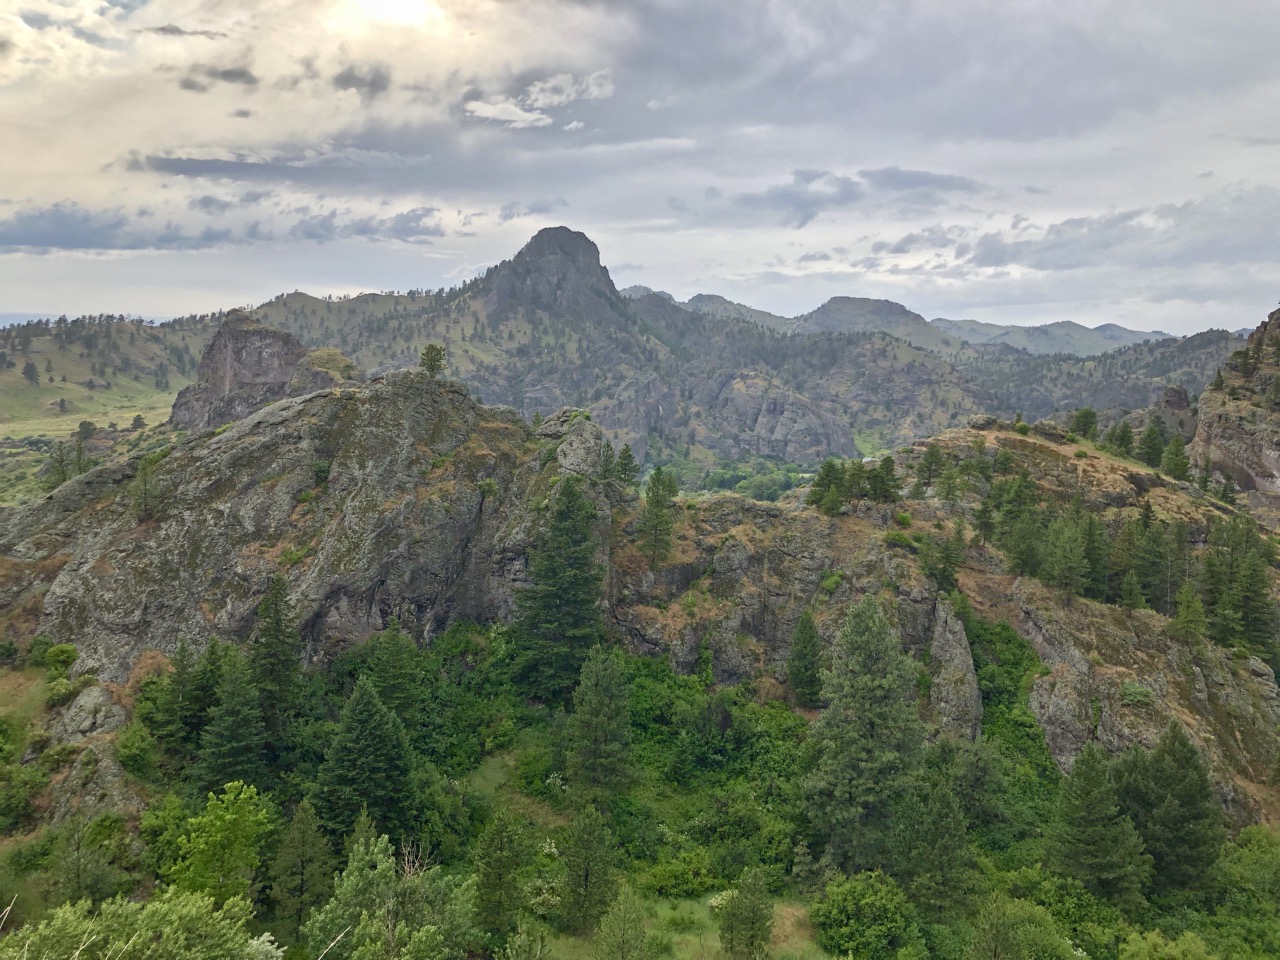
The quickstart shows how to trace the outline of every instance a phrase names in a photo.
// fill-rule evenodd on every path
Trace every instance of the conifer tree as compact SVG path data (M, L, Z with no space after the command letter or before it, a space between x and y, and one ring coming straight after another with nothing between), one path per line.
M1143 850L1142 840L1130 819L1122 813L1110 778L1108 758L1097 744L1087 744L1077 757L1070 775L1063 784L1056 818L1049 831L1048 860L1052 869L1061 875L1078 880L1094 895L1112 901L1125 910L1135 910L1143 904L1142 890L1151 872L1151 858Z
M269 755L277 760L283 752L286 739L286 728L294 709L300 677L301 640L294 626L292 608L288 598L288 582L278 574L273 576L257 609L257 640L250 648L250 661L259 692L262 718L266 733Z
M1097 412L1091 408L1085 407L1076 410L1071 421L1069 428L1070 432L1089 440L1095 439L1097 435Z
M625 788L630 779L631 721L630 708L630 688L621 659L616 650L598 645L589 653L581 671L579 683L573 695L573 710L567 721L566 772L571 786L581 798L607 807L611 797Z
M218 698L218 687L221 680L224 655L231 648L214 638L206 647L193 669L188 695L183 700L182 714L188 733L188 740L193 751L198 745L201 733L209 721L210 714Z
M843 470L838 459L828 457L819 467L806 498L806 503L810 505L821 505L830 490L835 490L838 498L840 488L844 481Z
M579 478L567 476L559 483L547 527L529 554L530 584L517 594L518 619L513 626L520 643L512 670L522 692L546 699L562 699L575 680L586 652L603 636L600 610L602 572L595 560L595 506L584 496Z
M1139 439L1137 449L1137 456L1140 461L1153 468L1159 468L1162 460L1165 444L1163 436L1158 423L1153 421L1145 429Z
M560 845L562 866L564 870L561 887L561 915L566 929L572 932L583 932L593 927L614 899L617 886L614 870L616 856L613 837L597 808L589 805L571 821Z
M1103 439L1103 444L1112 448L1123 456L1130 456L1133 451L1134 438L1131 425L1126 421L1121 421L1108 430Z
M599 475L600 479L604 481L617 479L617 455L610 440L606 439L602 442Z
M1238 567L1232 593L1232 605L1238 616L1240 641L1247 650L1265 659L1274 660L1275 648L1276 606L1272 593L1271 580L1266 564L1256 550L1250 550L1245 555Z
M871 865L881 844L892 800L899 794L923 745L923 730L914 700L914 667L875 599L867 596L853 608L832 649L830 666L822 672L824 709L811 728L812 765L801 786L812 825L827 842L829 856L840 868L853 869Z
M718 919L720 943L724 954L731 960L761 960L766 954L773 930L773 904L769 896L763 870L757 866L744 870L735 889L731 892L721 907Z
M1175 434L1169 441L1164 450L1160 465L1161 471L1175 480L1184 481L1190 480L1190 462L1185 452L1184 444L1180 436Z
M210 793L203 812L188 822L186 834L180 840L180 857L170 870L168 879L178 888L190 892L207 893L220 905L233 897L251 898L261 860L262 844L273 828L272 810L254 787L236 781L227 784L218 794Z
M812 613L807 610L801 615L791 639L787 663L788 678L796 704L811 708L819 705L821 698L821 642Z
M1082 594L1089 581L1089 561L1083 519L1077 514L1064 514L1053 521L1048 528L1043 575L1047 582L1062 588L1072 594Z
M1207 621L1203 605L1198 591L1192 582L1186 581L1179 589L1176 599L1176 612L1169 630L1174 636L1186 642L1205 639L1207 628Z
M618 454L615 470L615 478L625 486L631 487L635 486L641 468L635 458L629 443L625 443Z
M373 637L367 665L367 674L381 702L396 715L407 728L416 725L425 686L421 654L413 641L394 618L386 629Z
M1178 722L1172 720L1150 752L1134 746L1117 761L1115 775L1120 810L1132 820L1153 863L1152 888L1158 894L1201 887L1207 882L1226 836L1221 805L1214 792L1206 764Z
M996 531L996 525L994 512L988 499L983 498L973 516L973 523L977 542L981 545L985 545L993 539Z
M476 895L476 920L478 928L494 945L503 943L516 931L518 917L524 898L519 876L529 859L529 848L523 834L523 827L513 815L505 810L498 810L477 841L475 853Z
M893 457L887 456L882 459L877 467L868 474L868 496L877 503L892 503L901 499L901 482L897 476Z
M624 886L601 920L593 944L593 960L655 960L656 952L647 937L644 907L639 898L628 886Z
M379 699L370 679L361 678L344 707L335 733L317 774L313 801L322 826L332 837L346 833L364 808L379 829L394 837L403 836L408 829L411 809L410 780L412 759L402 723Z
M1131 610L1136 609L1142 609L1146 606L1140 582L1136 573L1132 569L1123 576L1119 597L1119 603L1121 607Z
M930 485L942 472L947 464L938 443L932 442L927 445L917 471L917 475L921 482L926 486Z
M217 689L217 700L209 714L209 720L201 734L199 751L191 774L195 784L201 792L217 790L234 780L261 787L267 783L268 771L265 759L266 733L260 710L258 689L244 656L234 648L229 648L222 658L222 670Z
M964 813L953 791L947 785L919 781L907 789L894 807L888 837L888 855L889 871L920 909L937 917L950 908L963 903L970 892L974 865L969 847Z
M661 467L656 467L646 483L645 499L639 520L639 537L641 549L653 569L670 554L672 546L672 533L674 528L673 501L677 491L675 477Z
M319 821L310 802L304 798L298 806L272 863L270 897L274 904L275 914L284 924L284 934L295 941L313 910L327 902L333 890L334 863L328 842L321 830Z

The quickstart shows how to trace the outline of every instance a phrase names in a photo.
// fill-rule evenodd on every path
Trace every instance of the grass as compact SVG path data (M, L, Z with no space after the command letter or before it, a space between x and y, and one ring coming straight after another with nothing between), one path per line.
M23 670L0 670L0 716L11 728L18 737L19 751L25 744L25 732L44 705L46 686L46 671L41 668L30 668Z
M665 940L669 938L673 952L665 955L677 960L722 960L726 956L720 949L717 926L708 906L709 896L696 900L686 900L647 902L650 918L650 931ZM771 960L825 960L829 956L814 943L804 906L795 901L781 901L775 904L773 937L770 952ZM550 955L558 960L594 960L591 939L559 935L549 939Z

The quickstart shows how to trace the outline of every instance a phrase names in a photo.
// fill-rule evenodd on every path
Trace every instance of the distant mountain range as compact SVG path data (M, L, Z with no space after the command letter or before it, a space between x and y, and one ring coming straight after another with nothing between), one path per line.
M1172 335L1161 331L1143 332L1108 323L1092 328L1069 320L1036 326L1003 325L970 320L935 319L931 321L893 301L852 297L834 297L812 312L791 319L708 294L698 294L681 303L668 293L637 285L620 290L621 295L635 300L654 294L686 309L725 319L745 321L785 333L850 332L879 331L930 350L950 351L967 344L1004 344L1034 355L1069 354L1086 358L1127 346L1154 340L1175 339ZM1245 336L1249 329L1234 332Z
M568 406L584 407L617 440L656 457L709 466L727 459L761 455L810 464L829 454L873 454L960 424L977 412L1034 419L1084 406L1106 409L1144 409L1173 384L1197 393L1242 339L1223 330L1181 339L1062 323L1034 329L929 322L898 303L838 296L804 316L787 319L707 294L680 305L670 295L633 287L619 293L589 238L563 227L539 232L518 254L457 289L325 300L294 292L257 309L259 321L293 332L306 346L336 346L373 374L415 364L425 342L445 344L450 375L470 385L486 402L512 405L526 417ZM1090 344L1127 336L1138 341L1092 357Z

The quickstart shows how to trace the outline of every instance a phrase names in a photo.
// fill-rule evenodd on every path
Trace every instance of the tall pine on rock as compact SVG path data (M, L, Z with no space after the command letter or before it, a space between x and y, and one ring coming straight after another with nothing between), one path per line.
M234 780L259 787L264 786L269 775L265 760L266 734L259 705L259 692L248 663L236 648L228 648L221 656L221 677L216 688L216 701L209 713L209 721L201 735L199 751L192 772L195 784L201 792L215 791Z
M615 650L598 646L590 652L582 668L580 682L573 695L573 711L567 722L566 770L570 784L581 799L607 806L610 798L626 787L630 777L631 720L630 715L630 689L620 657Z
M1151 857L1144 852L1142 839L1131 820L1122 813L1109 773L1107 756L1101 747L1089 743L1077 756L1071 774L1063 784L1057 817L1049 832L1048 862L1054 872L1080 881L1090 892L1127 910L1138 909L1143 903L1142 890L1151 872Z
M584 495L580 478L565 475L557 486L558 492L552 501L548 526L529 554L530 584L516 595L519 617L514 626L516 645L513 675L522 693L546 699L562 699L575 679L588 649L600 640L603 632L599 606L603 573L595 560L596 540L594 533L597 512L592 502Z
M257 609L257 640L250 648L250 661L259 691L262 717L267 737L269 755L277 760L283 752L286 737L286 728L294 708L299 679L300 637L293 624L293 612L287 596L287 583L281 575L272 578L264 596Z
M788 680L796 703L800 706L810 708L818 706L821 699L821 642L811 611L806 610L799 620L792 636L787 663Z
M1204 761L1180 725L1172 720L1153 749L1146 751L1133 747L1118 760L1115 777L1120 808L1132 820L1154 864L1152 887L1157 894L1199 887L1209 876L1226 836L1221 806L1213 790Z
M344 708L336 731L317 774L314 801L321 824L330 835L340 835L348 831L364 807L380 830L397 839L406 832L411 809L410 778L412 763L409 745L401 722L379 699L371 681L362 677Z
M831 651L831 664L823 673L822 695L826 706L812 727L811 742L814 753L812 768L802 785L812 825L828 843L828 852L835 863L848 871L872 865L881 847L892 801L900 794L923 744L923 730L914 698L915 671L896 634L873 597L865 597L852 610Z

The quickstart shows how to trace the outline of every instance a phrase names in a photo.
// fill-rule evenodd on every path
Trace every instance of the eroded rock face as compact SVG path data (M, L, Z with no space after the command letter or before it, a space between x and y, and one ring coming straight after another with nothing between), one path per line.
M982 702L971 650L964 627L946 599L939 596L934 609L930 664L932 679L930 701L943 733L975 741L981 732Z
M196 382L183 389L175 400L170 419L174 426L186 429L208 429L239 419L277 400L339 385L344 381L338 374L304 362L308 352L293 335L261 325L240 311L230 313L202 355Z
M53 744L75 743L96 734L113 732L123 727L127 721L127 713L124 708L115 702L109 690L97 685L87 688L52 717L45 728Z

